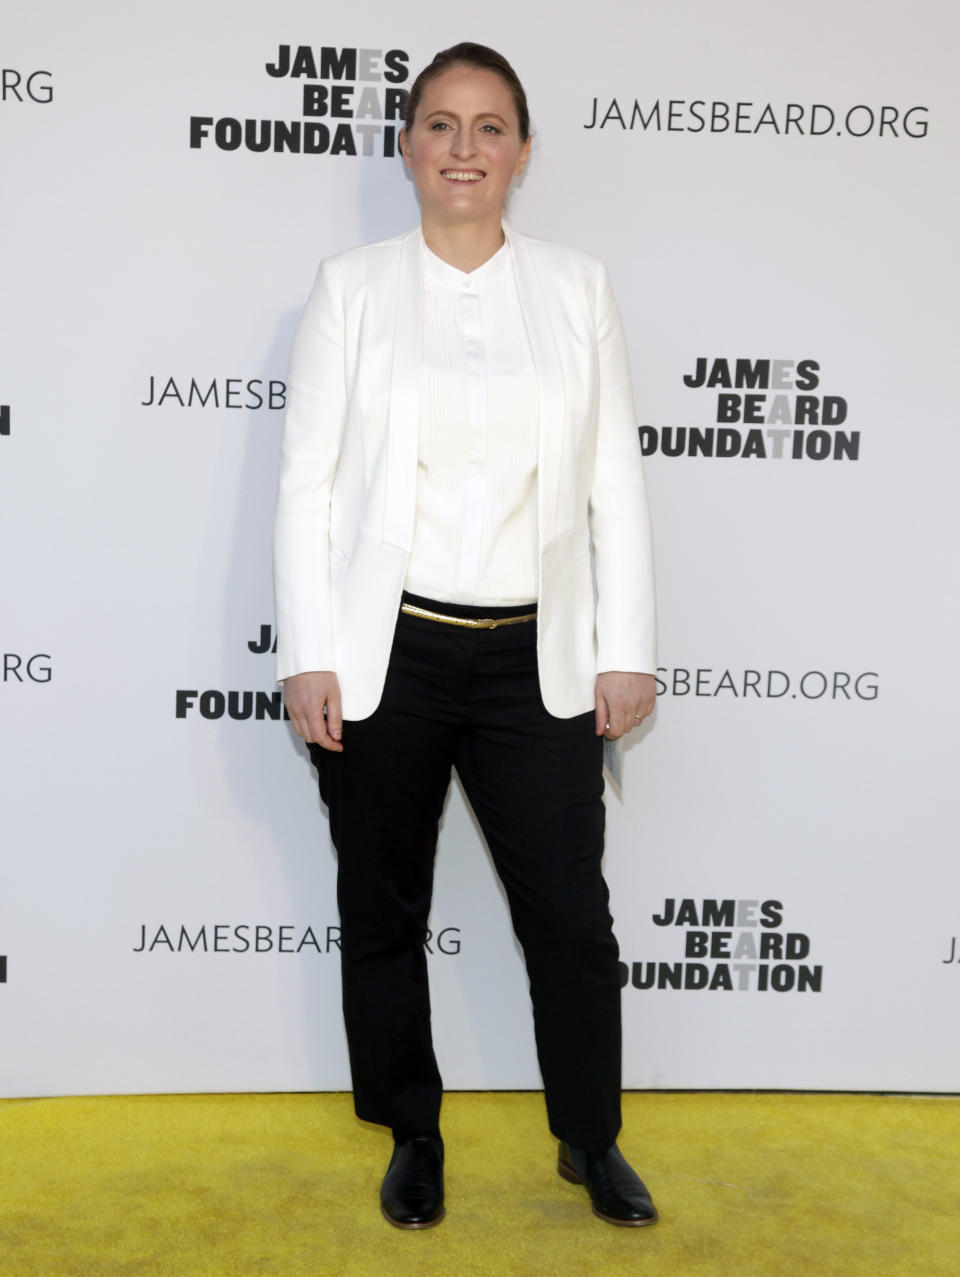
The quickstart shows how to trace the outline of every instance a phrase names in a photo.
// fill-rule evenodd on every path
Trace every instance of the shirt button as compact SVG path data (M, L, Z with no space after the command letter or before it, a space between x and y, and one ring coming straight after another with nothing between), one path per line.
M472 285L472 281L469 277L463 281L463 287L469 289Z

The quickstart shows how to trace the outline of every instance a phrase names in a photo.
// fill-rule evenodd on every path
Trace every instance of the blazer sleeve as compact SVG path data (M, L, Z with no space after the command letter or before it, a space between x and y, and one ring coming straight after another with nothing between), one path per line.
M599 363L599 402L595 469L588 501L597 593L596 633L597 641L597 671L656 672L654 573L651 528L627 349L621 319L604 264L598 260L595 287L595 316Z
M331 490L338 463L347 411L345 360L345 304L332 264L323 261L297 328L291 354L280 466L274 541L278 681L300 672L336 669L331 609L329 559Z

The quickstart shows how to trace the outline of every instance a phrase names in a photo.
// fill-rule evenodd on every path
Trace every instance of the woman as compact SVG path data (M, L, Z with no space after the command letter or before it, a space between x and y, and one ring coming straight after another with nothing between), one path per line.
M576 250L523 235L502 223L505 197L530 155L529 117L523 88L505 58L481 45L461 44L440 53L412 85L399 143L421 200L420 228L322 262L292 353L276 533L278 671L293 726L311 748L338 855L343 1001L357 1115L392 1128L395 1145L380 1197L385 1217L400 1228L427 1228L443 1219L441 1083L433 1052L424 949L438 822L454 766L491 849L526 961L550 1128L560 1142L559 1172L589 1190L596 1213L613 1223L639 1226L657 1218L649 1194L615 1146L620 1120L620 999L618 959L603 875L602 737L618 739L654 708L653 585L647 509L624 337L602 262Z

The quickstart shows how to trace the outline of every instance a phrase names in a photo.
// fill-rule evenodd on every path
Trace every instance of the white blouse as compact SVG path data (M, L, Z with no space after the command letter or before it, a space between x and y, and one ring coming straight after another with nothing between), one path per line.
M509 242L469 276L443 261L422 242L423 280L423 320L417 489L413 541L405 582L407 591L434 599L473 604L505 605L535 601L538 594L537 480L539 388L521 310Z

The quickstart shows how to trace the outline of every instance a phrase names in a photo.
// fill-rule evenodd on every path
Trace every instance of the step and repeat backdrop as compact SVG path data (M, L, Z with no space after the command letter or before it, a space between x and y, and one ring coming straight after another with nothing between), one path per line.
M152 6L7 1L0 23L2 193L0 396L0 719L3 851L0 899L0 1092L7 1094L341 1089L350 1085L340 1013L334 858L308 755L284 717L273 665L272 523L289 350L296 321L322 256L415 226L419 208L396 148L404 97L415 72L439 49L468 38L502 49L527 85L535 131L533 156L509 211L518 229L580 246L606 259L628 332L655 529L660 605L658 710L627 746L622 796L608 789L607 870L621 951L628 1087L959 1090L960 878L957 853L957 338L960 92L954 62L960 19L936 0L817 0L801 8L771 0L562 3L547 15L494 0L467 20L423 4L318 5L301 0L172 0ZM484 845L454 781L442 826L429 951L438 1055L450 1088L538 1087L526 978Z

